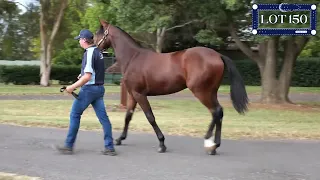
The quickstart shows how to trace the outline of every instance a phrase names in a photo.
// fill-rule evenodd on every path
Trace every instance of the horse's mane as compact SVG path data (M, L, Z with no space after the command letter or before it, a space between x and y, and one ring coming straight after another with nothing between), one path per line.
M139 43L126 32L124 30L117 26L113 26L115 27L121 31L130 41L131 39L131 42L139 47L143 48L140 43ZM97 34L99 34L99 35L104 33L104 30L102 25L100 25L100 27L98 31L97 30Z
M114 27L118 28L122 33L124 33L127 37L128 38L135 44L140 47L142 47L140 43L139 43L126 32L124 30L117 26Z

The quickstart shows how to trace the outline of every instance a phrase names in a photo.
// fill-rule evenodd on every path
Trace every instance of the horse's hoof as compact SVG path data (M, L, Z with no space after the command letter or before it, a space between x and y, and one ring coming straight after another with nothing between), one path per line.
M216 153L216 149L218 148L217 145L216 145L209 147L205 147L206 152L210 155L215 155Z
M216 154L216 150L220 145L221 144L216 144L213 140L212 136L211 138L207 139L204 140L204 147L206 151L209 155L214 155Z
M115 141L115 145L121 145L121 140L120 139L116 139Z
M159 153L163 153L166 152L166 148L167 150L166 146L162 146L160 147L159 147L158 151Z
M212 151L207 151L207 154L210 155L216 155L216 150L210 150Z

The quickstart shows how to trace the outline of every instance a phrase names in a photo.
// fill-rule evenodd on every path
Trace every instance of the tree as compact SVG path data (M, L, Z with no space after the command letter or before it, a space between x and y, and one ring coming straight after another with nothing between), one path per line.
M251 16L250 12L252 5L251 1L247 0L221 0L219 7L217 2L215 8L221 9L221 16L218 18L207 18L211 16L205 13L204 15L208 24L215 24L211 26L213 31L219 29L219 27L227 27L232 38L240 49L252 60L257 63L257 65L260 71L262 91L261 94L261 102L268 103L292 103L288 97L292 74L293 68L296 60L299 55L309 40L310 36L266 36L264 37L252 36L251 32L245 32L242 30L250 28L251 24ZM253 52L250 47L253 44L258 44L259 50L258 52ZM247 44L242 41L243 37L250 37L252 44L248 44ZM269 0L267 1L256 1L256 3L281 3L274 0ZM279 74L277 72L277 65L281 66ZM300 3L307 3L301 0ZM287 23L285 26L289 26Z
M24 60L31 60L36 58L34 53L30 50L33 38L37 37L39 33L39 7L32 3L26 5L22 5L26 8L26 12L22 12L17 5L21 3L10 1L1 1L0 4L0 54L2 59L15 60L19 59Z
M60 30L59 36L55 40L54 45L53 64L70 65L80 65L82 57L83 51L80 47L78 41L74 40L74 37L78 35L81 29L89 27L83 20L89 6L88 5L87 0L72 0L69 4L65 11L64 16L61 22Z
M19 46L21 34L16 30L19 30L19 13L20 11L15 3L8 1L1 1L0 4L0 50L2 57L0 58L10 59L12 60L18 58L19 51L20 50L16 47Z
M38 38L40 33L39 24L39 16L40 18L39 12L40 10L38 5L31 3L26 6L27 10L22 14L19 17L19 26L17 30L21 33L21 36L19 40L19 52L20 52L19 56L25 60L32 60L40 58L38 57L36 53L32 51L33 46L32 44L34 40L34 39Z
M312 37L301 53L299 57L320 57L320 36L318 35L313 37Z
M6 1L1 1L0 4L0 51L2 55L0 58L11 60L15 60L19 59L24 60L31 60L36 58L34 54L30 49L32 45L33 38L37 37L39 33L39 7L32 3L27 5L23 5L26 9L26 11L22 13L19 9L16 2Z
M40 61L41 59L40 74L41 78L39 83L43 86L49 86L49 82L51 70L52 49L53 41L59 29L60 24L64 14L65 9L67 6L68 1L66 0L60 0L60 6L58 5L57 7L56 1L52 0L51 1L47 0L40 0L41 7L40 14L40 27L41 49L41 54ZM53 28L49 30L48 26L51 22L53 24ZM53 21L50 17L56 17ZM54 14L57 16L52 16L52 14Z
M116 23L128 32L132 34L134 38L135 38L143 44L153 48L158 52L162 52L163 47L166 33L173 30L177 28L181 28L190 24L198 20L197 19L187 18L181 19L176 19L177 15L178 15L182 12L190 5L192 1L188 0L174 1L167 1L169 0L160 1L152 0L154 1L140 0L110 0L109 11L116 16ZM189 13L189 11L185 11Z

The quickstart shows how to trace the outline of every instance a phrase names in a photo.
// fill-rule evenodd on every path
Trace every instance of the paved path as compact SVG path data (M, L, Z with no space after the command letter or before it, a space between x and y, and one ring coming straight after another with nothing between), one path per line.
M320 158L319 154L320 142L314 141L285 141L281 142L271 141L243 141L223 140L222 145L215 156L209 156L203 152L203 139L187 137L166 136L166 144L169 152L161 154L156 152L157 141L154 135L130 133L123 146L117 146L118 156L112 157L101 155L102 136L101 132L80 131L76 148L76 155L62 155L55 152L52 148L52 144L63 142L67 130L48 128L29 128L6 125L0 125L0 171L10 173L25 174L31 176L38 176L50 180L104 180L108 179L114 180L231 180L320 180ZM119 133L114 133L116 137Z
M63 94L59 95L0 95L0 100L71 100L73 97L70 95ZM316 93L290 93L289 98L294 102L320 102L320 95ZM190 93L177 93L169 95L156 96L148 97L150 99L175 99L198 100ZM119 93L107 93L105 97L105 99L115 100L119 100L121 98L120 97ZM255 102L259 100L261 95L257 94L248 94L249 98L251 102ZM220 101L230 101L230 97L229 94L218 94L218 97Z

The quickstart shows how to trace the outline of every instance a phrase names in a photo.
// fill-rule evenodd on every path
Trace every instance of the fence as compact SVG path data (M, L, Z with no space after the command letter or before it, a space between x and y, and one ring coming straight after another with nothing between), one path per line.
M120 73L105 73L105 83L110 84L118 84L119 86L122 76L122 74ZM114 57L104 57L105 63L105 69L109 68L111 66L116 62L116 58Z
M0 60L0 65L6 65L11 66L13 65L18 66L31 65L35 65L40 66L40 61L38 60L32 60L28 61L24 60Z

